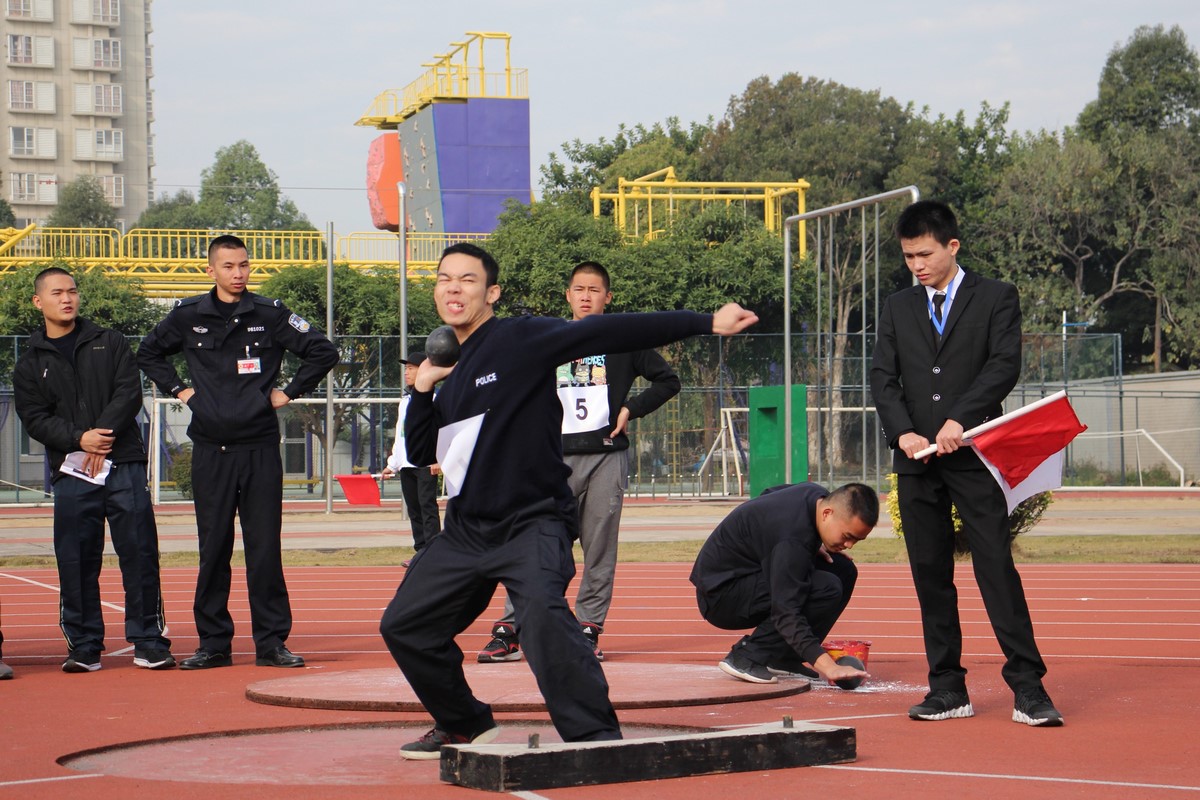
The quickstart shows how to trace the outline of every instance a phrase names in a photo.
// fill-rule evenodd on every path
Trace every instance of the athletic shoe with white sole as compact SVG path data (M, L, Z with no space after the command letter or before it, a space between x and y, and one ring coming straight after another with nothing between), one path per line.
M493 627L492 634L493 638L479 653L477 657L478 662L485 663L517 661L522 658L518 638L514 627L506 623L496 623Z
M1048 695L1042 687L1031 690L1024 690L1016 694L1012 720L1017 722L1036 727L1058 727L1064 724L1063 716L1054 706Z
M176 664L176 660L166 648L147 648L135 647L133 663L137 667L153 670L163 670L173 668Z
M496 739L500 732L499 726L494 726L472 736L468 735L453 734L436 727L430 730L419 739L401 746L399 753L402 758L410 760L430 760L439 759L442 746L458 744L486 744Z
M64 673L81 673L98 671L101 667L99 653L91 651L73 650L63 663L61 668Z
M939 690L929 692L921 703L910 708L908 713L911 719L918 720L937 721L955 718L966 718L974 716L973 708L966 691Z
M744 656L731 654L724 659L718 665L721 670L734 677L748 682L764 684L777 682L777 678L764 665L754 662Z

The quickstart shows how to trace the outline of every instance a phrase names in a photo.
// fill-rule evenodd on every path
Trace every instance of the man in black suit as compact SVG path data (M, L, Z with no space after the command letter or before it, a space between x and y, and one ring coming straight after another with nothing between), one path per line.
M950 208L937 201L920 201L902 211L895 228L907 266L920 284L890 295L880 314L871 374L871 389L886 441L893 450L901 521L922 617L931 692L908 712L912 719L939 720L974 716L961 663L962 639L954 580L954 544L951 503L959 510L983 602L1005 658L1002 675L1016 696L1012 720L1034 726L1061 726L1064 720L1041 685L1046 669L1036 644L1027 604L1009 545L1007 508L1003 492L972 449L964 445L962 432L1002 413L1001 403L1018 381L1021 357L1021 311L1015 286L964 271L955 261L960 245L957 221ZM918 451L936 444L936 457L913 458Z

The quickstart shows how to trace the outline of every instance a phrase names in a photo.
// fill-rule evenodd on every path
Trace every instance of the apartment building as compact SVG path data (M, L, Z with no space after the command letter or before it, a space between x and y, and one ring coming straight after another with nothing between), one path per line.
M12 207L19 226L46 221L55 208L61 188L83 175L98 177L124 228L132 226L153 197L153 105L149 82L152 75L150 0L0 0L4 7L3 122L5 141L0 157L0 194Z

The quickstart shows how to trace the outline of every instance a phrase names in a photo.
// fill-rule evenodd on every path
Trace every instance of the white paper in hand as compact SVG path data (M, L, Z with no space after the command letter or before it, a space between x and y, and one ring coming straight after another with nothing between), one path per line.
M472 456L482 425L485 414L481 414L439 428L436 450L448 497L452 498L458 495L465 480Z
M74 451L66 455L59 471L67 475L81 479L96 485L104 485L112 466L112 461L105 458L101 470L94 476L88 474L85 468L86 461L88 454L82 451Z

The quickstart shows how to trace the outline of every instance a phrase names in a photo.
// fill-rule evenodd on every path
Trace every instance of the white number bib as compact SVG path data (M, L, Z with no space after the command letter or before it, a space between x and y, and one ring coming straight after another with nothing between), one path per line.
M563 435L590 432L606 428L609 424L610 414L608 402L607 386L563 386L558 388L558 395L563 408L562 431Z

